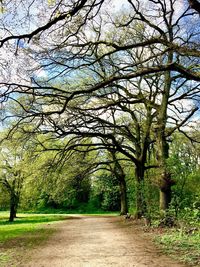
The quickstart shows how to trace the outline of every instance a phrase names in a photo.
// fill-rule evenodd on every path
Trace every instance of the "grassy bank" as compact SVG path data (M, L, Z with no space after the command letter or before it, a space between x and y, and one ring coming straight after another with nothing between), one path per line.
M175 259L178 260L195 267L200 266L200 232L199 228L194 227L196 228L180 229L169 229L164 232L157 235L154 240L163 250L167 255L169 255Z

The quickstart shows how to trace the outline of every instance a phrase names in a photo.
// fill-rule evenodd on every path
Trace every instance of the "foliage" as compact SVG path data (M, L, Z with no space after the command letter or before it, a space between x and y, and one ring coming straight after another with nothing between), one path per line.
M92 185L92 189L90 202L97 207L105 211L119 211L120 209L120 202L119 187L118 182L116 178L109 174L103 173L105 174L101 174L94 179L93 178Z
M160 244L166 253L175 258L184 261L184 262L192 265L197 266L200 264L200 257L199 259L200 251L200 230L196 230L190 231L190 229L186 230L179 229L177 230L173 230L169 231L165 234L159 235L156 237L155 241Z
M2 185L0 185L0 211L3 210L8 210L9 208L9 204L10 200L9 199L9 195L7 191L6 191Z
M127 192L130 210L138 212L141 216L150 213L157 216L158 205L165 218L174 221L182 220L189 225L198 224L200 216L200 163L200 147L195 142L199 142L199 125L194 119L199 107L199 84L200 80L199 63L199 8L195 1L182 1L181 10L179 1L147 0L144 5L142 1L126 1L124 10L116 11L101 9L107 2L103 0L88 1L84 0L74 1L35 0L31 2L20 1L0 1L1 38L0 43L1 75L0 88L1 118L6 133L6 140L1 144L0 197L0 208L6 208L10 197L11 220L15 216L19 203L21 209L38 209L59 208L81 212L108 210L115 211L120 209L120 196L122 198L122 182L119 190L120 176L126 177L124 184ZM119 164L120 157L130 162L134 167ZM98 168L105 170L98 173ZM191 12L188 5L195 10ZM106 155L112 153L112 158ZM170 220L167 226L172 226Z
M15 132L11 139L7 138L6 137L8 131L2 133L1 138L6 140L3 141L1 145L1 154L0 177L0 183L4 190L9 194L10 212L10 221L13 221L16 215L20 199L23 186L27 177L31 175L31 169L26 167L29 162L33 159L33 153L32 148L29 143L23 140L23 135L19 132Z
M200 175L199 166L199 156L198 145L191 144L187 139L182 137L175 133L173 140L170 151L170 156L167 163L170 170L171 170L172 176L176 183L173 189L172 196L172 200L170 208L174 210L174 215L176 216L181 215L178 217L184 216L188 216L193 213L193 217L196 212L198 217L198 205L200 198L200 188L199 179Z
M129 204L133 210L138 209L141 213L152 212L157 209L160 194L160 209L173 211L176 218L185 208L193 212L193 217L198 217L198 211L193 205L198 200L199 152L186 140L198 141L200 135L188 129L198 125L193 119L199 107L199 37L199 20L195 13L190 11L184 3L181 12L176 12L179 8L179 1L146 1L146 7L139 1L127 1L127 8L118 12L101 10L101 6L108 4L104 0L89 2L84 0L76 1L58 2L53 0L35 1L29 6L28 2L20 0L12 3L7 1L1 2L2 12L1 16L3 36L0 41L3 57L8 51L12 58L16 55L14 62L8 57L4 58L1 66L2 78L1 86L2 121L8 122L11 127L8 136L17 131L28 133L32 143L30 149L38 152L34 152L34 159L28 159L14 166L7 164L1 174L1 180L6 173L12 184L21 179L13 173L30 174L26 182L20 182L21 208L41 208L52 207L85 210L87 206L113 210L118 209L119 190L117 182L99 177L94 171L103 163L113 172L113 163L104 163L107 159L103 151L109 151L128 159L134 166L134 175L123 166L122 171L126 177L131 176L132 181L128 182ZM13 194L13 199L18 200L18 194ZM177 131L183 132L185 137L178 135ZM28 30L27 24L36 29ZM193 4L189 1L190 6L198 11ZM7 19L8 14L12 14L12 19ZM10 155L14 156L14 147ZM90 179L93 172L94 180Z
M194 201L191 207L184 207L181 214L181 218L190 225L191 225L195 224L194 225L199 222L200 222L200 198L198 197L196 201Z

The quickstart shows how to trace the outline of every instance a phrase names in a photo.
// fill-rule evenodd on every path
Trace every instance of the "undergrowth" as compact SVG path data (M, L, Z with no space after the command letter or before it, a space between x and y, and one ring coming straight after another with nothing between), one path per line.
M169 228L165 228L164 231L160 231L155 238L156 243L158 243L162 247L165 252L174 258L195 267L200 266L200 225L199 220L193 218L189 220L188 217L186 221L182 220L177 220L175 227Z

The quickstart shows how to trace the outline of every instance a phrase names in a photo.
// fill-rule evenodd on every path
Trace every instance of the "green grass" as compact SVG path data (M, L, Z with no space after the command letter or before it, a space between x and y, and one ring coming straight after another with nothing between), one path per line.
M55 222L61 220L65 219L66 216L62 215L54 215L28 214L18 214L18 216L15 220L14 222L9 222L8 219L8 213L4 212L0 212L0 243L4 242L10 239L20 236L25 233L30 233L38 230L38 228L47 223Z
M0 266L14 266L13 257L16 261L18 257L23 257L24 250L39 245L47 239L56 229L48 226L59 221L66 219L66 215L54 214L46 215L48 214L18 214L18 218L12 223L8 221L9 213L7 212L0 212ZM14 258L13 255L17 255Z
M158 235L155 239L156 242L159 243L166 253L170 255L174 258L194 266L200 266L200 230L195 231L192 233L187 233L183 231L176 229L172 229L174 230L169 230L165 233L161 235Z
M0 263L6 263L10 258L10 256L6 253L1 253L0 251Z
M25 212L28 214L63 214L74 214L91 215L108 215L110 214L119 215L119 212L105 211L98 209L91 209L87 207L84 206L76 209L68 209L70 210L64 209L59 209L49 208L45 208L29 211Z

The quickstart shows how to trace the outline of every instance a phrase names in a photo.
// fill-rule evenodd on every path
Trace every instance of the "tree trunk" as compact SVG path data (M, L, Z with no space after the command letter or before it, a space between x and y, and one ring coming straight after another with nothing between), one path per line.
M119 183L120 191L120 211L120 215L124 215L128 213L128 209L127 194L126 182L125 178L125 174L123 169L121 165L117 159L115 152L110 151L112 152L111 153L112 157L115 162L113 172L117 179Z
M135 173L136 183L136 210L135 217L139 219L140 218L146 214L147 210L147 206L145 198L144 185L144 166L142 165L136 165Z
M171 199L172 190L171 189L172 187L175 183L172 178L171 180L171 175L170 173L163 170L160 181L159 180L160 196L160 211L163 212L163 211L166 212L170 205Z
M11 201L10 206L10 214L9 221L12 222L13 222L16 215L15 205L13 201Z
M169 207L171 200L171 186L167 189L169 190L164 190L160 189L160 210L162 211L166 211Z
M17 207L15 205L14 212L14 218L17 218Z
M120 186L120 192L121 208L120 215L124 215L128 213L128 206L127 199L126 184L125 177L121 177L120 180L119 184Z
M167 167L167 160L169 156L169 147L166 140L164 136L163 137L161 132L160 134L159 132L158 137L157 147L158 151L158 161L160 168L160 173L158 183L160 194L160 212L166 211L169 207L171 200L171 187L173 184L172 180L171 179L171 175Z
M14 221L14 218L16 218L17 206L18 206L17 199L18 199L13 192L12 194L11 192L10 199L10 214L9 221L12 222Z
M159 179L158 184L160 191L160 209L161 213L167 211L168 208L171 201L171 187L174 183L171 178L171 174L167 167L167 160L169 157L169 146L166 138L167 112L169 98L170 94L171 84L171 74L168 70L165 74L165 79L164 92L163 94L161 103L158 117L157 126L155 130L156 132L157 155L158 164L160 168L161 173ZM173 53L170 51L168 55L168 63L172 63L173 61Z

